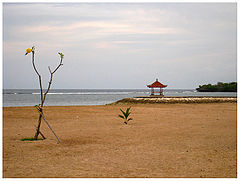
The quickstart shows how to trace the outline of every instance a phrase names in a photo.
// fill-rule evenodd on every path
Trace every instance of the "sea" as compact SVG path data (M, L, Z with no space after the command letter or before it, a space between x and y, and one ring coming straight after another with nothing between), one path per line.
M124 98L129 98L143 96L150 96L150 89L51 89L47 95L46 100L44 106L67 106L90 105L103 105L115 102ZM28 106L32 106L40 104L40 93L39 89L3 89L2 103L3 107L15 107ZM164 95L170 97L183 97L181 96L187 97L191 96L202 97L208 96L219 97L217 96L226 97L237 97L237 92L198 92L194 89L164 89Z

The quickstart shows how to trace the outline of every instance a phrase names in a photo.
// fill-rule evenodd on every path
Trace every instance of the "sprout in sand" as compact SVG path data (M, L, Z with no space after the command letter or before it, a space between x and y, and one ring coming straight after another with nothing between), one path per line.
M41 74L40 74L35 65L35 48L34 46L31 48L27 48L26 51L25 55L27 55L30 53L32 53L32 63L34 70L35 71L37 75L39 80L40 90L40 94L41 100L40 104L35 106L37 109L39 113L38 124L36 130L36 132L34 138L36 141L38 138L39 134L45 139L44 135L42 134L40 130L41 122L42 119L46 122L48 126L57 138L60 143L60 140L56 135L46 120L44 115L43 112L43 108L46 97L51 87L52 82L54 73L63 65L62 63L64 56L62 53L58 53L60 56L60 61L59 63L53 71L52 71L50 67L48 67L50 75L50 79L48 85L48 86L45 92L43 91L42 80Z
M124 112L121 108L120 111L121 111L123 115L119 115L120 118L124 119L124 123L127 124L128 124L128 121L133 120L132 118L128 118L131 113L130 110L131 107L130 107L126 109L126 112Z

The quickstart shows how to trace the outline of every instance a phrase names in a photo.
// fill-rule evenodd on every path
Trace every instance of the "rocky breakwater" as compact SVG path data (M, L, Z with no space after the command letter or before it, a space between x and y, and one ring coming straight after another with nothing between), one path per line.
M237 98L235 97L137 97L133 98L126 98L113 103L111 104L125 104L132 103L149 104L153 104L162 103L166 104L177 103L218 103L233 102L237 102Z

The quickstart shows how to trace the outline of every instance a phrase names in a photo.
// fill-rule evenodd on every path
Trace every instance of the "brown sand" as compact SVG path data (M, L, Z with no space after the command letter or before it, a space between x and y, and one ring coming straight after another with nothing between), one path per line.
M45 141L20 141L21 138L32 137L34 134L38 116L37 111L31 107L3 108L3 177L122 177L156 177L160 178L165 177L189 177L193 178L206 177L237 177L237 103L214 103L210 104L148 104L144 105L138 104L132 105L132 119L127 126L123 122L118 116L120 112L119 108L127 108L129 105L84 106L68 107L45 107L45 114L46 118L62 141L62 144L57 144L57 140L47 127L44 122L42 126L42 131L47 138Z

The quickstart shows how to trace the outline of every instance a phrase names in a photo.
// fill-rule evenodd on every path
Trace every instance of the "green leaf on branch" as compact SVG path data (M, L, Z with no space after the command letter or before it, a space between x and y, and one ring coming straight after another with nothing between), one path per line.
M58 53L62 59L64 58L64 54L59 52Z

